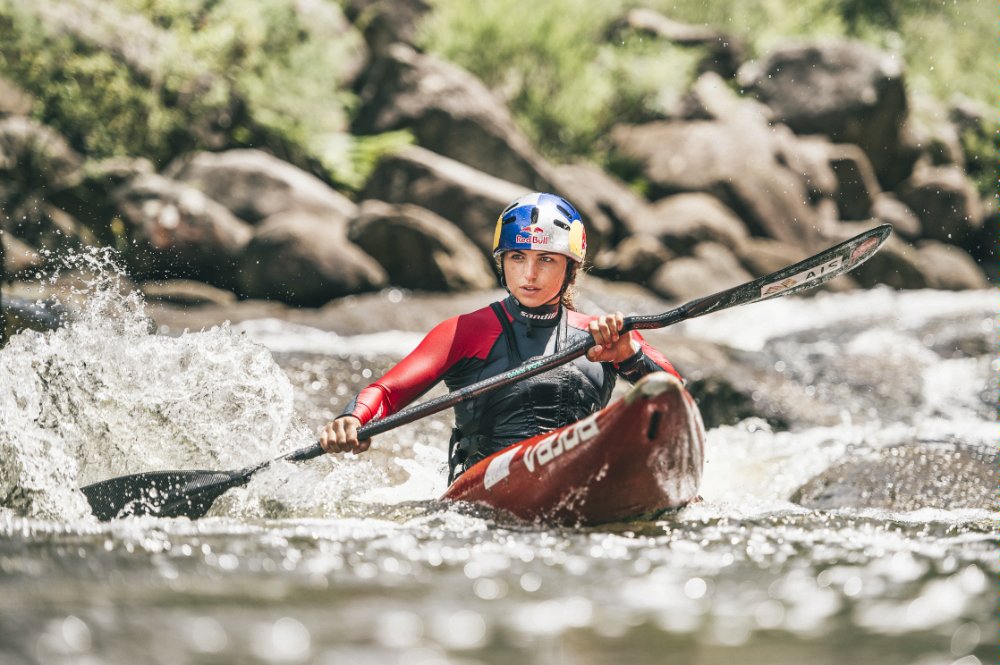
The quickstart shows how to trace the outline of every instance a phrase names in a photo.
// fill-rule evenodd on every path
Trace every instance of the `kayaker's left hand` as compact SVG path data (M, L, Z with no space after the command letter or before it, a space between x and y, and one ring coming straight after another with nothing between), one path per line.
M633 343L629 334L621 335L620 332L624 324L624 316L620 311L615 313L602 315L589 323L589 330L597 344L587 351L587 358L594 362L600 362L621 363L634 355L639 349L638 345Z

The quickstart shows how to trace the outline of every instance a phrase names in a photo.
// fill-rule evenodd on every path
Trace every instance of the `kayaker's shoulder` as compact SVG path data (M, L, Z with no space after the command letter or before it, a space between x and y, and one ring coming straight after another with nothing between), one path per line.
M590 322L598 318L598 316L567 309L567 324L571 327L583 330L587 329Z

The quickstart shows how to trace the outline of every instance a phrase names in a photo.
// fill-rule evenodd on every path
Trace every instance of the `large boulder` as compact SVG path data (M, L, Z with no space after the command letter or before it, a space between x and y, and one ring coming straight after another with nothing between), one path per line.
M636 232L658 238L663 245L674 253L689 254L701 242L713 242L734 250L749 234L741 220L715 197L704 193L686 193L666 197L644 208L632 221Z
M990 287L984 272L969 254L956 246L930 240L926 240L917 244L917 257L930 288L949 290L982 289Z
M497 177L536 190L548 191L552 189L548 173L551 169L515 124L503 101L472 74L432 55L420 53L405 44L397 43L387 48L375 61L366 76L359 94L361 103L352 130L360 134L376 134L392 130L407 129L412 132L421 146Z
M223 287L231 287L234 281L235 262L251 239L251 227L233 215L230 211L195 188L154 174L138 176L124 184L113 193L119 217L124 223L129 244L125 257L131 268L141 277L162 278L178 277L198 279Z
M857 146L850 144L832 144L829 151L828 159L837 181L835 199L840 220L865 220L871 217L875 199L882 191L873 168L866 154Z
M921 221L910 208L900 201L894 194L883 192L875 197L872 206L872 217L880 222L891 224L895 232L906 239L911 240L921 237L923 233Z
M649 287L660 296L673 301L685 301L704 296L736 286L753 278L741 265L729 249L717 243L702 243L696 248L693 255L672 260L663 265L651 278Z
M48 127L26 117L13 116L0 119L0 209L11 210L29 197L40 192L51 193L70 187L78 181L83 160L60 134Z
M221 152L196 152L176 160L164 171L164 175L191 185L226 207L235 215L252 224L284 211L299 210L350 218L357 214L357 205L315 176L262 150L240 149Z
M383 268L372 258L347 239L347 220L304 210L292 210L274 215L260 224L240 260L238 287L240 293L247 298L275 299L299 306L319 306L335 298L380 289L389 283Z
M786 124L799 134L823 134L835 142L856 144L865 151L884 185L890 189L907 176L917 156L916 150L908 147L902 135L907 109L903 64L898 56L858 42L830 42L817 44L781 46L758 62L747 63L740 71L738 81L772 109L776 120Z
M962 169L954 166L920 168L896 190L899 197L920 219L925 237L965 247L970 247L982 222L981 202L974 186Z
M569 200L579 211L586 225L588 240L588 256L595 257L606 247L610 247L635 231L632 220L646 207L647 202L620 180L593 164L583 161L557 166L552 178L556 187L555 192Z
M645 284L662 267L676 255L666 248L656 236L637 234L625 238L612 250L601 253L596 257L593 268L595 274L608 279Z
M819 216L810 205L808 192L802 177L788 169L779 159L779 144L773 137L774 131L763 124L704 121L663 121L638 125L619 125L611 131L612 149L617 160L634 164L649 185L649 197L655 199L685 192L704 192L714 195L741 218L753 234L774 238L794 244L812 245L819 236Z
M369 179L363 192L363 198L380 200L391 203L410 203L434 212L454 224L466 234L488 258L491 254L496 221L504 207L517 198L531 191L527 188L500 179L420 147L415 146L381 159Z
M452 223L429 210L410 204L391 204L370 199L361 205L358 217L350 222L347 238L385 267L390 283L412 289L431 291L458 291L492 288L497 283L491 266L475 245Z

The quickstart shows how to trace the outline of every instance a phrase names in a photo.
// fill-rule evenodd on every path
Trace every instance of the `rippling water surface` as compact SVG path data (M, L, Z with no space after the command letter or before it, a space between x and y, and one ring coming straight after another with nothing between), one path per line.
M757 663L970 665L997 662L998 551L996 502L969 499L996 469L996 293L895 293L887 290L779 300L724 312L676 327L686 338L721 342L776 381L761 401L783 390L783 411L797 415L787 428L758 417L709 430L704 502L661 520L574 529L511 522L473 507L442 504L449 415L440 415L383 435L368 455L274 464L245 487L225 494L203 520L134 518L99 524L90 517L78 486L115 475L166 468L238 468L308 444L319 426L420 338L402 331L347 337L270 319L176 335L151 334L141 297L121 294L114 269L92 257L98 274L76 294L83 305L74 322L54 333L22 333L0 352L0 663L207 663ZM799 498L811 478L843 468L841 504L820 507ZM986 479L948 476L962 453L981 461Z

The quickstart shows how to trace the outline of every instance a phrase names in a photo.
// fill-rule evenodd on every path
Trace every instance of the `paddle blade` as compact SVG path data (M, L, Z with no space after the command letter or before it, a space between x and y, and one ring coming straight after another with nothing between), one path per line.
M151 515L163 517L186 517L197 519L206 513L217 498L229 489L246 484L252 474L245 471L197 471L168 471L143 473L119 477L91 484L81 488L87 499L95 516L102 521L133 515Z

